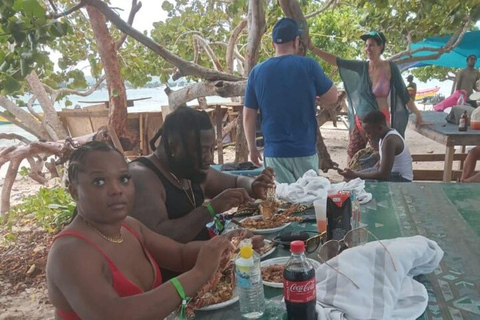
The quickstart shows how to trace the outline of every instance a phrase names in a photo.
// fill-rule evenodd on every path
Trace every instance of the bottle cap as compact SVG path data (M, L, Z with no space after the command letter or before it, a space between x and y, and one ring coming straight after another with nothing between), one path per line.
M244 246L240 248L240 252L239 253L242 258L247 259L251 258L253 254L253 248L250 246Z
M295 240L297 241L292 241L290 245L290 249L292 253L303 253L305 250L305 245L303 241Z

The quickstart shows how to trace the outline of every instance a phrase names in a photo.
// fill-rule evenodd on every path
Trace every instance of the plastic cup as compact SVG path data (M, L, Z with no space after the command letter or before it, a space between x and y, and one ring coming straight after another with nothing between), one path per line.
M325 197L314 201L313 203L315 211L316 218L317 224L317 229L319 233L325 232L327 229L327 197L325 192Z

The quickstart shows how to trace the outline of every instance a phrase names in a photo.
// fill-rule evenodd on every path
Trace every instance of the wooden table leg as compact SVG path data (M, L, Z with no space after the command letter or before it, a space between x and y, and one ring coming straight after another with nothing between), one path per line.
M452 177L452 173L453 159L455 151L455 150L454 146L447 146L446 149L445 161L444 165L444 169L443 182L450 182Z
M217 106L215 110L215 114L214 118L216 119L216 124L217 144L218 160L218 164L222 164L224 163L223 154L223 141L222 137L223 121L222 123L223 118L221 110L221 106Z

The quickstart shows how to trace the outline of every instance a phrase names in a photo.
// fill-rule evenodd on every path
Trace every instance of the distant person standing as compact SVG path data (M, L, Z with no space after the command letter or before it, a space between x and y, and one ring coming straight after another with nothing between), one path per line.
M337 90L331 79L326 76L317 62L311 58L298 55L300 51L301 42L300 35L302 31L294 19L282 18L275 25L272 33L275 56L254 67L249 76L245 96L245 103L243 111L243 118L250 158L255 165L260 166L262 157L256 145L255 136L255 120L259 109L260 113L265 147L264 151L265 165L274 169L276 181L283 183L293 183L307 171L313 169L318 172L318 158L316 146L317 136L316 105L316 96L322 103L331 104L337 102Z
M407 89L412 100L415 101L415 99L417 91L417 86L415 82L413 82L414 77L412 76L414 75L409 75L407 78L408 83L407 85Z
M368 61L354 60L346 60L320 49L313 47L312 52L316 54L326 62L334 66L338 66L339 73L343 81L348 100L348 113L350 124L350 137L347 152L349 162L357 152L365 148L369 142L373 149L378 149L377 143L368 140L362 125L363 117L371 111L378 110L384 114L388 125L397 130L403 137L407 126L410 111L414 112L417 125L427 124L423 121L422 115L411 98L397 65L393 62L381 59L387 43L385 35L381 32L371 31L359 37L364 41L364 51Z
M456 90L465 90L467 93L466 102L468 102L472 107L477 108L477 102L473 100L470 100L470 96L474 90L478 91L475 86L477 81L480 80L480 72L475 69L475 64L478 58L474 55L469 55L466 60L467 62L467 68L463 69L457 74L456 81Z

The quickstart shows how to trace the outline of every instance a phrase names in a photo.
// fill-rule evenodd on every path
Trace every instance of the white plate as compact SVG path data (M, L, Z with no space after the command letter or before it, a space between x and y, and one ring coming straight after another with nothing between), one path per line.
M255 234L268 234L278 232L282 230L292 223L290 222L288 222L279 227L274 228L262 229L256 229L244 228L251 231ZM240 220L240 223L247 219L252 219L257 220L262 219L262 216L260 215L256 215L258 216L251 216L251 217Z
M266 260L262 262L261 263L261 267L264 267L275 264L286 265L288 261L291 258L288 256L284 257L280 257ZM276 288L283 288L283 282L281 283L271 282L267 281L263 281L264 286L268 286ZM308 258L307 259L313 266L315 270L316 270L321 267L321 263L315 260Z
M231 305L238 301L239 299L238 293L236 288L235 288L231 299L223 302L206 306L196 310L194 311L207 311L220 309Z
M275 251L276 247L277 246L273 246L270 250L266 252L261 255L260 256L261 260L262 259L271 254ZM272 241L270 240L264 239L263 242L264 240L264 245L270 245Z

